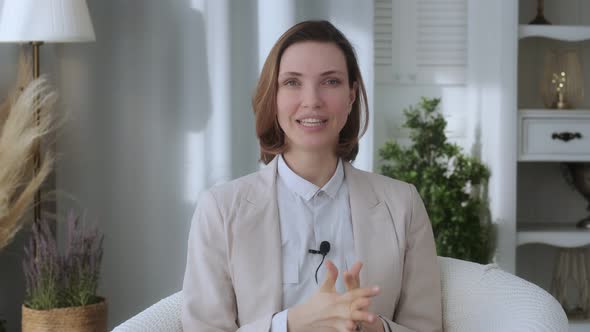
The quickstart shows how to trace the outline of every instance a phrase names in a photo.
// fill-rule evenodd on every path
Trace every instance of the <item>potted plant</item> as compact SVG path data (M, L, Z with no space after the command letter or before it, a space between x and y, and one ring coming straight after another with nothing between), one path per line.
M459 146L448 142L445 132L447 122L438 110L440 99L428 99L423 97L417 107L410 107L404 110L406 120L403 127L410 129L411 144L405 148L393 141L386 142L379 152L384 162L381 168L381 174L414 184L423 199L432 224L438 255L483 263L489 263L493 251L494 233L490 221L485 195L490 174L488 168L475 158L464 154Z
M25 302L22 307L22 332L42 331L103 332L107 330L107 304L105 299L97 295L97 290L103 251L102 247L104 238L95 228L89 231L83 229L78 217L71 212L68 216L68 231L64 254L60 254L55 236L51 230L48 222L42 221L33 225L33 235L25 251L24 269L26 281L26 293Z

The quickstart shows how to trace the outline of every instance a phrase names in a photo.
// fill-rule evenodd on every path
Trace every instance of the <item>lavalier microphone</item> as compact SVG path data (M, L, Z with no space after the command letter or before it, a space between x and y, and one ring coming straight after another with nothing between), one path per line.
M314 254L320 254L324 256L328 254L330 250L331 245L330 244L328 241L322 241L320 245L320 249L319 251L317 250L309 249L309 251L307 252Z
M317 274L321 265L322 265L326 255L329 253L331 247L329 242L327 241L322 241L320 245L320 249L319 250L309 249L308 252L312 254L321 254L322 256L322 260L315 272L315 279L317 285L318 283Z

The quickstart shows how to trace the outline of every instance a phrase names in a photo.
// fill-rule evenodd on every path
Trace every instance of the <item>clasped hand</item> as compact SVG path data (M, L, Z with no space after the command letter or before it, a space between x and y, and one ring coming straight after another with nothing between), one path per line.
M362 267L362 263L358 262L354 264L350 271L344 271L343 276L347 291L344 295L337 292L335 286L338 274L336 266L330 260L326 261L327 275L320 288L306 302L289 309L287 321L289 332L328 331L356 331L358 326L362 326L364 331L383 332L383 325L377 315L368 311L371 302L371 298L379 294L379 290L377 286L365 288L360 288L359 273Z

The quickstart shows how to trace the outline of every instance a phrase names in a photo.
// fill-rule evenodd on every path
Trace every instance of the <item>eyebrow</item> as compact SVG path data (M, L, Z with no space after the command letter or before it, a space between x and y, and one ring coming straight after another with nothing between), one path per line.
M337 70L330 70L320 74L320 76L327 76L331 75L338 74L344 75L344 72ZM298 72L285 72L280 74L279 73L279 77L286 76L295 76L299 77L303 75L302 74Z

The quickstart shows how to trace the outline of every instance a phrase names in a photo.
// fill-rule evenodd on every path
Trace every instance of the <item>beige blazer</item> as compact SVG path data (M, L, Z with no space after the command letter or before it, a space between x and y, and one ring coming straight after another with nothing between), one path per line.
M282 311L282 266L281 237L276 195L277 157L269 165L257 172L211 189L202 194L193 217L188 242L187 262L183 285L182 324L185 332L269 331L273 314ZM380 285L381 293L372 300L370 310L389 320L392 331L442 331L441 282L432 229L422 201L413 185L376 174L362 171L345 162L345 178L348 184L356 256L365 264L360 274L361 287Z

